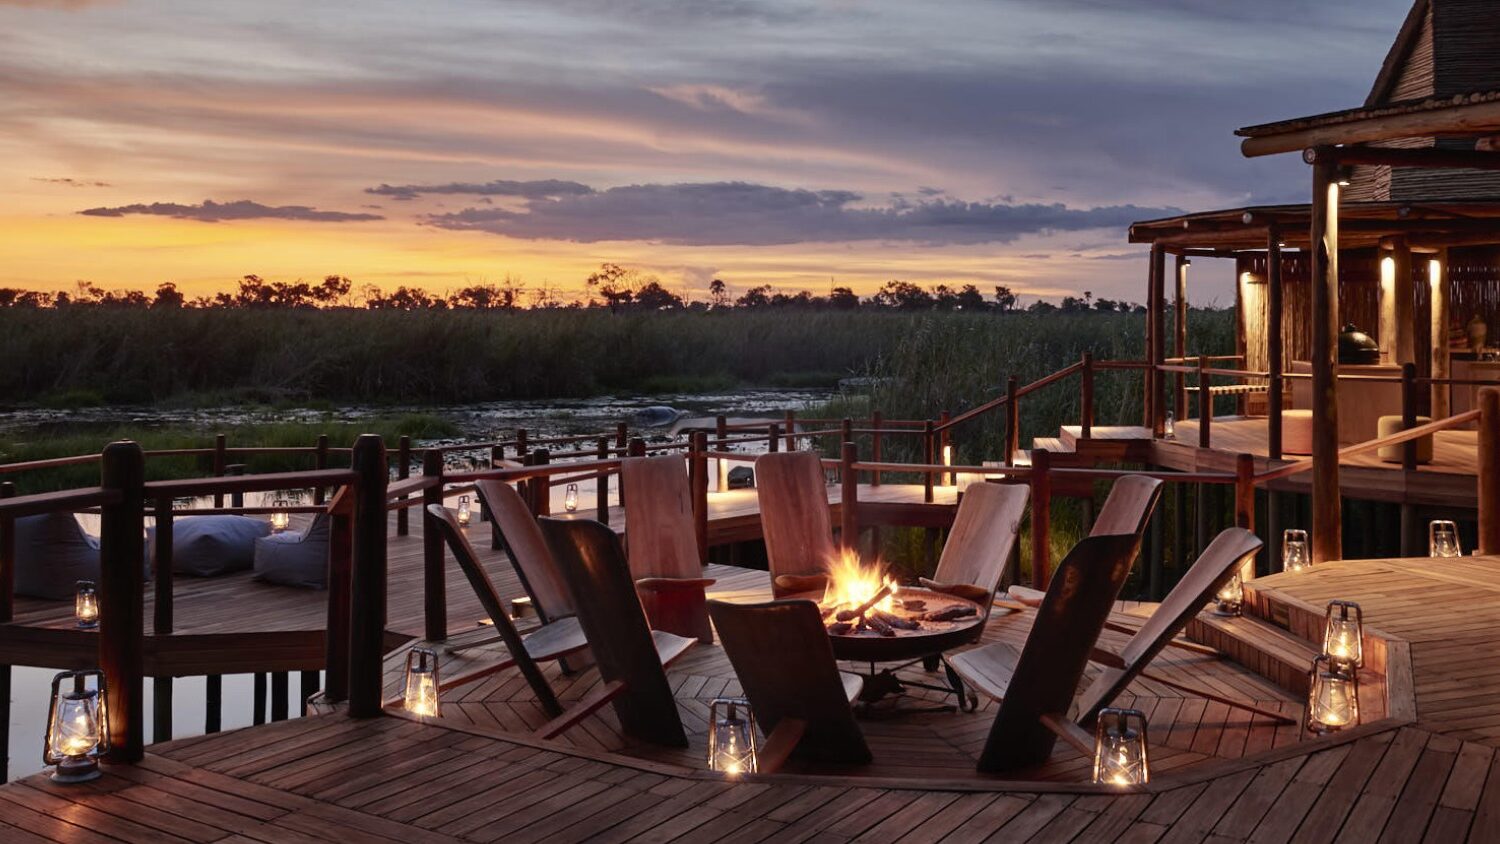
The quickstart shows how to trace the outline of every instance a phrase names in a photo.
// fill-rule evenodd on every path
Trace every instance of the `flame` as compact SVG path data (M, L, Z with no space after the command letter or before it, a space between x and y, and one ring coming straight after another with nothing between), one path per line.
M842 549L836 558L830 560L827 565L829 580L821 603L822 607L849 608L858 607L875 596L884 585L891 585L891 594L875 605L876 609L888 612L894 609L895 581L889 577L883 564L878 561L866 564L854 550Z

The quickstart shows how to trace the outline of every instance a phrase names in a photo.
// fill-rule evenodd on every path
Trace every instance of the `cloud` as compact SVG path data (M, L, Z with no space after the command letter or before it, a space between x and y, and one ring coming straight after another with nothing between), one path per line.
M383 183L377 187L365 189L366 193L387 196L397 200L411 200L425 194L453 194L491 196L513 196L533 199L575 195L585 195L593 192L592 188L577 182L562 180L548 179L529 181L497 180L484 183L465 183L389 185Z
M628 185L581 195L529 200L523 209L477 208L426 217L427 223L444 229L482 231L519 238L587 242L610 241L643 241L682 245L764 245L881 240L941 245L1010 242L1026 234L1123 227L1136 220L1179 212L1167 209L1120 205L1073 209L1060 204L1023 204L968 202L938 199L873 207L858 206L863 196L852 191L791 189L740 182Z
M107 187L111 186L109 182L90 180L82 180L69 177L32 177L33 181L51 184L63 185L73 187ZM0 0L1 4L5 0Z
M119 217L130 215L151 215L206 222L216 222L252 219L275 219L318 222L358 222L384 219L381 215L318 210L307 206L268 206L247 200L222 203L206 200L197 206L172 203L135 204L115 207L100 207L83 210L77 213L88 216Z

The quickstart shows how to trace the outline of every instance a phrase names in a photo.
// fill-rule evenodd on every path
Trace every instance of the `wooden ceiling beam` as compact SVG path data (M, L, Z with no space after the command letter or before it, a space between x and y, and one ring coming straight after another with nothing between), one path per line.
M1384 148L1363 146L1310 148L1304 151L1304 161L1312 163L1327 154L1340 165L1383 165L1396 167L1441 168L1485 170L1500 170L1500 153L1483 151L1471 151L1430 148L1418 149Z
M1246 137L1241 146L1242 156L1253 157L1303 150L1310 147L1358 144L1402 138L1494 134L1500 131L1500 99L1423 110L1369 116Z

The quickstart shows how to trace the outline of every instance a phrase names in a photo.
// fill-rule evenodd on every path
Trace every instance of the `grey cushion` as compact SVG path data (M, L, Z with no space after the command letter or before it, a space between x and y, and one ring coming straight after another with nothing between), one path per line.
M326 515L318 515L305 532L286 532L256 539L254 551L254 570L256 578L276 584L309 588L326 588L330 537L330 521Z
M86 532L71 513L48 513L16 519L14 524L15 548L15 590L18 595L56 599L73 598L78 580L99 580L100 563L99 541Z
M268 522L250 517L232 515L188 516L173 520L173 572L198 576L214 576L251 568L253 563L256 539L269 535L271 529Z

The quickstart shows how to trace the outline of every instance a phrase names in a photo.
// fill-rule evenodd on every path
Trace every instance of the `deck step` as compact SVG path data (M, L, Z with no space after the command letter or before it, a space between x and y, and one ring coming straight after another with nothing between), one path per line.
M1043 449L1055 454L1072 453L1076 450L1071 443L1057 437L1035 437L1032 442L1032 450Z
M1267 622L1250 616L1224 617L1205 611L1189 622L1185 632L1188 639L1217 649L1228 657L1283 688L1298 694L1305 694L1308 687L1307 674L1312 661L1317 656L1318 650L1305 640Z

